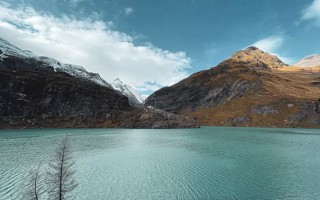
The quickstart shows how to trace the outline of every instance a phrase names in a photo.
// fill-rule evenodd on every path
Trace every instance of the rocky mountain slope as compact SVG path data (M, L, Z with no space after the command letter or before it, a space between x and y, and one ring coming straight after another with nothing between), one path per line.
M165 112L151 109L135 108L130 105L127 97L116 91L97 74L87 72L83 67L73 65L63 64L51 58L38 57L31 52L22 50L1 39L0 42L0 128L19 128L50 127L113 127L136 128L184 128L197 127L198 125L194 120L187 117L183 117Z
M160 109L179 114L187 115L196 118L203 125L234 126L288 127L320 127L320 75L318 71L311 71L289 66L276 57L262 51L255 47L250 47L234 54L228 59L224 61L217 66L210 69L198 72L172 86L163 88L154 93L146 99L145 104Z
M111 83L111 84L114 89L120 92L124 95L128 97L130 105L134 106L136 107L140 105L144 102L144 98L139 94L135 92L133 88L129 85L124 83L118 78Z

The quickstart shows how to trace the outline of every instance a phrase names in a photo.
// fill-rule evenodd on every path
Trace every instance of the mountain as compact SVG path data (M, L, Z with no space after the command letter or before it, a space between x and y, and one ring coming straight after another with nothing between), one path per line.
M135 128L185 128L198 127L198 125L193 119L153 109L135 108L130 105L127 97L116 91L97 74L87 72L83 67L79 66L61 63L55 59L38 56L29 51L22 50L1 39L0 46L0 128L24 128L47 127L112 127Z
M114 89L119 91L124 95L128 97L130 105L134 106L138 106L142 104L144 102L144 98L139 94L135 92L133 88L129 85L125 84L118 78L111 83L111 84Z
M184 115L196 118L201 125L230 126L249 126L272 127L320 127L320 77L319 72L305 70L295 67L289 66L276 57L260 50L255 47L249 47L235 53L228 59L224 61L217 66L194 74L172 86L163 88L155 92L146 99L145 105L175 113Z
M316 55L311 55L306 57L294 64L293 65L293 66L306 67L319 67L320 65L320 55L318 55L314 54Z
M22 50L19 48L11 44L7 41L1 38L0 39L0 61L9 56L11 56L16 57L21 59L38 61L42 63L41 67L42 66L46 66L53 67L54 71L66 72L67 73L71 75L92 81L102 86L112 88L112 86L102 79L99 74L87 72L82 66L67 64L62 63L52 58L40 56L38 56L30 51Z

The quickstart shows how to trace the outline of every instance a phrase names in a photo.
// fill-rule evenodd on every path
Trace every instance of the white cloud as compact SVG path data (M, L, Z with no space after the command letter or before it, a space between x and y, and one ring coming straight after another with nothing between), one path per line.
M272 36L260 40L254 43L253 46L255 46L263 50L264 51L271 53L276 51L280 48L283 43L284 39L282 36Z
M314 0L311 4L304 9L302 13L302 20L315 20L316 25L320 26L320 0Z
M282 55L279 51L280 50L282 45L284 42L284 36L282 35L276 35L278 36L273 36L261 39L262 40L257 41L251 45L249 46L255 46L264 51L277 56L278 57L284 62L289 64L293 63L293 60L290 58Z
M77 20L66 16L62 18L58 18L51 15L38 12L31 8L25 8L13 9L8 6L0 5L0 37L5 39L23 49L28 49L39 55L47 56L55 58L63 62L82 65L89 71L96 72L100 74L103 78L110 82L118 77L126 83L132 85L142 91L157 89L156 88L173 84L189 75L186 70L190 67L190 60L184 52L172 52L155 47L151 45L143 46L138 46L133 44L133 38L127 34L112 30L112 24L92 19Z
M134 11L134 9L130 7L128 7L124 9L124 15L127 16L131 15Z

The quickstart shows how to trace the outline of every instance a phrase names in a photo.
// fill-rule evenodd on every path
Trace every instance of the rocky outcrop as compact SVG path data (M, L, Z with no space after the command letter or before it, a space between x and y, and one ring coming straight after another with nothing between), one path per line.
M301 102L300 107L300 109L296 112L295 112L288 116L285 120L286 124L292 126L300 126L302 123L302 126L306 126L304 125L307 124L312 127L320 124L320 115L317 111L317 102L314 103L310 102Z
M241 115L243 116L239 116L234 118L229 121L232 125L243 124L245 124L251 121L252 120L248 117L250 116L245 115Z
M264 115L265 116L269 114L276 114L279 112L276 109L271 106L263 105L261 106L256 106L251 109L251 112L261 115Z

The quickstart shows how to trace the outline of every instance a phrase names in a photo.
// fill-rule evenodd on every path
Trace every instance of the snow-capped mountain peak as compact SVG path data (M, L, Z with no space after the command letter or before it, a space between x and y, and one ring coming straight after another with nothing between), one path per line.
M294 66L303 67L315 67L320 66L320 55L314 54L315 55L311 55L306 57L294 64Z
M120 91L123 95L127 96L131 105L135 106L139 105L144 102L145 99L139 94L136 92L135 91L131 86L124 83L118 78L112 82L112 87L116 90Z

